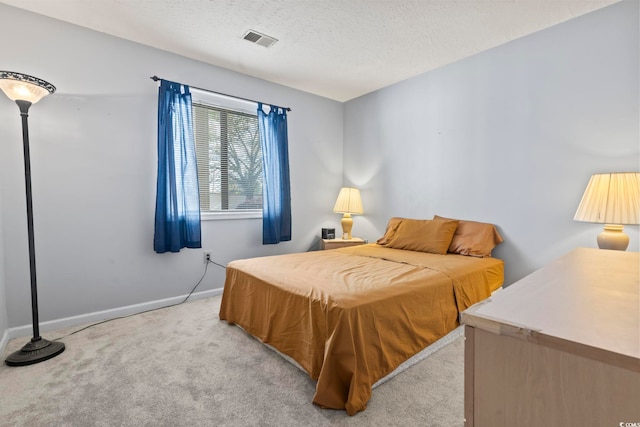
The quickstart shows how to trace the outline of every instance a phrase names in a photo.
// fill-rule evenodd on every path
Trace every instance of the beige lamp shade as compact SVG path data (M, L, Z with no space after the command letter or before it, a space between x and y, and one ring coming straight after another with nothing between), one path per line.
M358 188L343 187L340 191L338 197L334 206L333 210L335 213L364 214L360 193Z
M351 240L352 236L351 232L353 223L352 214L362 214L364 213L359 189L350 187L343 187L339 194L333 209L334 213L343 213L343 217L341 221L343 232L342 238L346 240Z
M47 95L55 92L56 88L49 83L39 78L20 73L5 71L0 71L0 88L12 101L26 101L34 104Z
M618 173L595 174L591 176L573 220L579 221L605 224L603 233L598 236L598 244L601 249L607 249L626 250L630 239L623 231L623 225L635 225L640 224L640 173L636 172Z

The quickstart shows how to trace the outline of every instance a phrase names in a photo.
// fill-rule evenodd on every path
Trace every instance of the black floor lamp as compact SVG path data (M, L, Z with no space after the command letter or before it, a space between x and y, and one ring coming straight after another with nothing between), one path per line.
M18 104L22 121L26 198L31 287L33 338L21 349L11 354L4 362L10 366L23 366L38 363L52 358L63 352L65 348L63 343L55 341L49 341L39 336L39 329L36 272L33 219L28 126L28 111L30 106L49 94L53 94L57 88L47 82L35 77L16 72L0 71L0 88L9 98Z

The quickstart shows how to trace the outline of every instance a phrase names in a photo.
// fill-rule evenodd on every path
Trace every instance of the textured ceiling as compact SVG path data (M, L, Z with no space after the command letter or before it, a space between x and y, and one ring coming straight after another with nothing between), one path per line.
M0 0L4 3L160 49L340 101L345 101L608 5L619 0ZM280 40L268 49L246 41L241 38L249 28Z

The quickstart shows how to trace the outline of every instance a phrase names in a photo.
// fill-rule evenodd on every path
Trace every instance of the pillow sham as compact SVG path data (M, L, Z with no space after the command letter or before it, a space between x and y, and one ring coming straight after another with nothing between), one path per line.
M378 239L376 243L380 245L385 245L389 242L391 238L395 233L401 221L405 219L401 217L393 217L389 219L386 230L382 238Z
M491 257L491 253L494 247L504 241L494 224L473 221L459 220L459 223L448 249L448 252L463 255L478 257ZM434 214L434 219L449 219Z
M408 219L401 219L388 241L383 245L390 248L400 249L438 254L446 254L458 225L459 220L443 219L424 220Z

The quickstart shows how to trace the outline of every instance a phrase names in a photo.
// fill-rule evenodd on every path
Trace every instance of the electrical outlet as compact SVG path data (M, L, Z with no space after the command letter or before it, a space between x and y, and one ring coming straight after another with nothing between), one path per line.
M211 260L211 251L205 251L203 254L203 261L205 264L210 262Z

